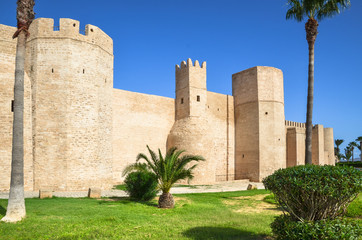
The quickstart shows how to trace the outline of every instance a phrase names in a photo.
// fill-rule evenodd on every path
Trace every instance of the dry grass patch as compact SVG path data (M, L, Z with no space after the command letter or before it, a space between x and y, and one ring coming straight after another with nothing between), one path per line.
M274 215L279 215L283 212L277 208L276 205L264 202L264 198L270 194L260 194L262 195L248 196L231 197L226 200L223 200L223 204L227 205L232 207L233 212L248 214L263 213L263 214Z

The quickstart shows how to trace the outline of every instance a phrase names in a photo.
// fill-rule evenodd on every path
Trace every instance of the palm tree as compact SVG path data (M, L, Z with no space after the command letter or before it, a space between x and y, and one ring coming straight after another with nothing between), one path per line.
M361 151L360 157L360 161L362 161L362 136L361 136L357 137L357 138L358 139L354 140L360 142L359 147L360 153Z
M348 146L350 149L352 156L352 163L354 160L354 148L359 146L357 144L355 141L353 141L349 143Z
M123 174L125 174L135 170L140 171L146 171L154 173L157 177L159 184L159 189L163 192L159 199L158 204L159 208L174 208L174 200L170 190L174 183L180 180L191 180L193 177L193 171L197 165L197 164L190 167L187 167L188 164L193 161L204 161L205 159L201 156L189 155L185 155L181 156L181 154L185 152L184 150L177 151L177 147L170 148L167 152L165 157L162 156L160 149L158 149L158 155L153 151L152 151L147 144L147 147L151 157L150 160L145 154L141 153L137 156L136 163L130 165L124 170ZM137 162L142 159L146 161L146 164Z
M336 158L337 156L338 161L340 161L341 157L340 149L339 146L345 141L342 139L336 139L335 142L336 147L335 152Z
M305 156L305 164L312 164L312 119L314 91L314 46L316 38L318 33L317 29L319 24L317 20L321 21L323 19L327 17L331 17L339 13L344 9L350 5L350 0L288 0L288 5L290 5L290 9L287 11L286 18L289 19L293 18L300 22L307 16L308 20L305 25L306 34L306 38L308 43L309 51L308 83L307 113L306 116L306 140L305 147L306 145Z
M349 161L352 156L351 149L348 145L344 150L345 151L345 155L343 156L348 163Z
M35 4L34 0L17 0L17 30L13 36L13 38L17 38L16 61L15 72L14 95L14 105L13 124L12 155L11 174L10 191L7 210L5 217L1 219L1 221L8 222L17 222L24 218L26 214L24 198L24 162L23 158L24 154L23 149L23 121L24 99L24 71L26 48L26 41L29 34L28 29L33 20L35 15L33 11L33 8Z

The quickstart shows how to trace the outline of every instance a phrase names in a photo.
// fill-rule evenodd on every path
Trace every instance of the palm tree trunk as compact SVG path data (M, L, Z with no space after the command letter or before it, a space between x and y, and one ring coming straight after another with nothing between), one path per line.
M159 197L158 206L160 208L174 208L174 199L171 193L167 192L168 193L161 193L163 194Z
M23 121L24 99L24 71L26 48L25 49L26 41L26 31L21 31L18 36L17 42L15 75L14 92L13 132L12 147L11 181L10 186L10 191L6 216L0 220L7 222L18 222L26 216L24 197L24 164L23 155L24 157L23 148Z
M313 109L314 87L314 46L316 38L318 31L317 33L318 22L314 19L308 19L308 20L305 26L309 50L309 56L308 79L308 94L307 103L306 126L306 130L305 153L305 164L312 164L312 127L313 129L312 120Z

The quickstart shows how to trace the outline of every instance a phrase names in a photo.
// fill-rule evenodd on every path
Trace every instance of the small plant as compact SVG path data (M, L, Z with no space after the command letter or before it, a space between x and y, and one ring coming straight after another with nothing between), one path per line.
M134 172L130 172L127 176L125 180L125 191L129 194L131 198L140 201L147 201L151 200L155 197L156 197L158 191L157 188L158 183L157 180L156 176L152 173L144 171L136 171Z
M348 206L357 196L362 189L362 172L351 167L344 167L309 165L299 166L278 170L263 180L265 188L273 192L276 200L283 210L285 212L289 213L292 218L297 221L315 221L325 219L335 219L336 217L344 215Z
M158 204L159 208L174 208L174 200L172 195L170 192L171 187L178 181L187 179L189 180L193 178L193 171L196 166L196 164L190 167L187 166L193 161L204 161L204 158L201 156L189 155L185 155L181 156L181 154L185 152L184 150L177 151L177 147L170 148L164 157L159 148L158 151L158 155L147 146L149 152L151 157L150 159L144 154L140 153L137 157L137 162L129 166L124 170L123 174L126 174L132 171L138 171L152 173L157 177L159 185L159 189L163 192L159 199ZM138 163L142 158L147 163Z
M348 240L358 240L362 233L362 227L356 222L350 220L344 219L337 219L331 220L327 219L318 221L308 221L304 222L298 221L294 221L290 216L284 215L279 215L271 225L272 230L274 235L276 236L276 240L311 240L320 239L341 240L339 239Z

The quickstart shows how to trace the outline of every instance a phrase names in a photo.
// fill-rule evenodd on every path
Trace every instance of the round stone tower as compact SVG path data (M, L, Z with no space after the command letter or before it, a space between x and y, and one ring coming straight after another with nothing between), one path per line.
M91 187L110 188L112 181L112 108L111 104L113 83L113 44L112 39L96 26L87 25L85 29L80 31L78 21L70 19L60 19L59 26L54 26L54 20L41 18L35 20L30 26L30 37L27 43L27 60L26 67L32 81L32 117L34 176L34 190L45 188L56 190L85 190Z
M175 111L175 122L168 137L167 144L167 149L175 146L179 149L186 150L186 154L201 155L207 160L203 162L199 162L194 171L194 179L190 182L193 184L200 184L215 183L216 164L216 159L211 159L208 153L211 146L213 146L212 137L210 134L211 127L206 116L207 93L206 88L206 62L203 62L201 67L196 59L194 65L189 58L187 62L183 61L180 66L176 64L176 88ZM193 161L192 165L196 163Z

